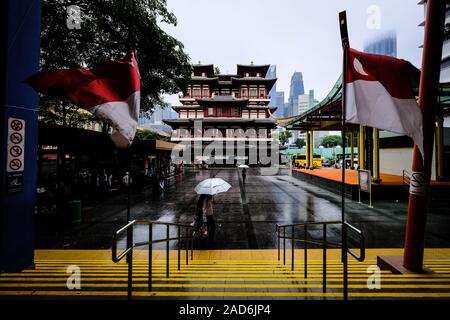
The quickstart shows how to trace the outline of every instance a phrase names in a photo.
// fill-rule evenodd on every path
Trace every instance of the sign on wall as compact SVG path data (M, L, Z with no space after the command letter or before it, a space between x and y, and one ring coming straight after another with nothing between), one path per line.
M6 167L7 175L6 184L7 194L19 193L23 191L23 181L24 161L25 139L25 120L11 117L8 120L7 149L7 158Z

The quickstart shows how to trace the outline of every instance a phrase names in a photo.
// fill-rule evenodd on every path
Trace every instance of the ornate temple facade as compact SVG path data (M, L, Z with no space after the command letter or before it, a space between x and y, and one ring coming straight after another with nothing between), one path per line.
M172 107L178 114L178 119L166 119L162 121L173 128L171 142L182 142L190 146L191 156L191 161L205 161L209 163L234 165L241 163L252 165L269 165L266 158L271 156L272 140L272 130L276 127L276 123L271 117L276 108L268 106L271 98L268 94L277 79L266 79L266 73L271 65L237 65L237 74L215 74L214 65L200 65L193 65L193 74L189 84L179 98L182 105Z

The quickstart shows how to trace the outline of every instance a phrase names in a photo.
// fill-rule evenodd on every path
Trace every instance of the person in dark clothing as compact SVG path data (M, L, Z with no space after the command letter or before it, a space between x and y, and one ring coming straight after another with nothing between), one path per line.
M203 224L206 223L208 231L208 241L210 244L214 244L215 227L216 229L215 222L213 215L213 195L208 195L202 194L199 198L197 203L196 216L196 231L198 231Z
M245 185L246 177L246 168L243 168L242 173L243 182Z

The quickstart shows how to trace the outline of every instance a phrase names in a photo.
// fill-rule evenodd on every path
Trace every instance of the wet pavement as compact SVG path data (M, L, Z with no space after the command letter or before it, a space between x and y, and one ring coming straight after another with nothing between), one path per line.
M190 224L194 218L197 197L194 188L201 180L214 176L225 180L233 186L227 193L220 194L214 197L214 216L217 222L215 249L263 249L276 247L275 225L316 221L341 220L341 199L338 195L290 176L290 171L286 169L276 176L262 176L258 169L249 169L245 186L237 168L233 168L199 170L187 169L183 176L172 178L164 193L160 195L153 195L150 187L141 193L132 195L131 219L141 219ZM63 230L50 226L50 221L38 218L36 241L37 248L102 249L111 247L111 239L113 232L125 224L126 210L126 200L124 194L104 200L91 207L83 208L83 221L81 225ZM364 232L367 247L380 248L397 248L403 246L407 208L407 203L403 201L374 201L374 208L346 199L346 217L350 223ZM426 247L450 247L450 209L438 208L428 214ZM135 231L135 241L144 241L148 239L148 226L136 226ZM340 242L340 231L338 227L330 226L327 237L329 241ZM153 231L154 239L165 237L165 226L155 226ZM313 229L308 232L309 239L321 238L322 231ZM171 231L172 236L177 235L174 227ZM162 248L161 244L153 248Z

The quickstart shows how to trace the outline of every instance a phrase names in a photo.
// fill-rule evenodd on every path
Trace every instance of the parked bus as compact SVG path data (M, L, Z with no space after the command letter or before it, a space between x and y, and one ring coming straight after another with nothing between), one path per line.
M303 167L303 168L306 167L307 160L306 159L306 154L296 154L292 156L293 162L293 166L298 168ZM322 167L322 160L323 160L320 155L314 154L313 157L313 166L316 167Z

